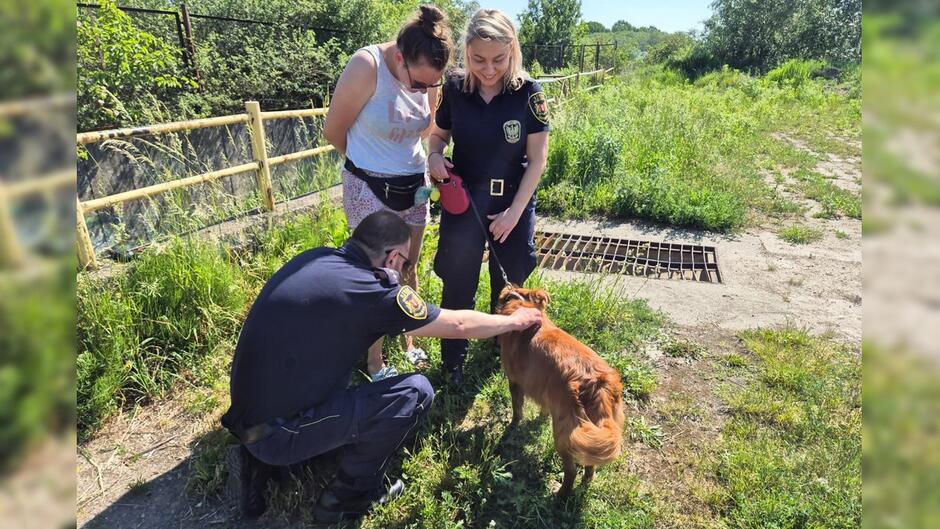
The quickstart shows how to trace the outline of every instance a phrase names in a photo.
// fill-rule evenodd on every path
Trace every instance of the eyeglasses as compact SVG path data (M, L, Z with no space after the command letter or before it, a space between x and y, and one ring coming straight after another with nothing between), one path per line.
M390 249L386 251L387 257L391 252L395 251L405 260L402 266L402 270L406 270L411 269L412 263L409 257L398 249Z
M412 90L425 90L442 86L444 82L443 76L438 83L427 85L423 83L414 81L410 73L410 70L407 62L403 62L407 74L409 79L409 84Z

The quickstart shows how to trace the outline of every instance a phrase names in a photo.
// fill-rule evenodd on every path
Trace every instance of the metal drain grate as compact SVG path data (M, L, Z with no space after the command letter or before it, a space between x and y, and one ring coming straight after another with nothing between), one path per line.
M539 266L556 270L616 273L644 277L722 283L715 247L699 245L635 240L548 232L538 232L535 239Z

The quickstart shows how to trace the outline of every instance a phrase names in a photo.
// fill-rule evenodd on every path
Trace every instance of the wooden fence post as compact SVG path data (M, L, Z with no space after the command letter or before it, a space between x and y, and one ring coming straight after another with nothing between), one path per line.
M267 153L265 131L260 109L260 104L256 101L245 101L245 108L250 118L251 137L254 159L258 163L257 176L258 186L263 198L265 207L268 211L274 211L274 200L270 168Z
M185 34L185 42L188 54L191 60L191 65L195 79L199 83L200 87L202 86L196 55L196 49L189 12L185 2L180 2L180 10L182 17L182 22Z
M0 181L0 266L17 266L23 263L23 255L22 250L18 242L12 215L9 205L9 201L3 183Z
M595 72L599 69L600 51L600 44L601 43L597 42L595 48L595 61L594 70ZM597 78L595 73L595 75L594 80L595 80L594 84L598 84L596 82Z
M85 219L84 209L80 200L76 197L76 241L78 262L80 270L93 269L97 269L98 266L90 236Z

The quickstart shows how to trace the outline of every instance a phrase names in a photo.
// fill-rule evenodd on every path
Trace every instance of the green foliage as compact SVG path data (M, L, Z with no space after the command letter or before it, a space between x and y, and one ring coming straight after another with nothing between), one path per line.
M46 0L37 2L28 0L13 0L0 3L0 65L0 97L4 100L63 92L73 90L75 86L74 74L75 46L74 4L68 0Z
M578 41L582 30L579 26L581 14L581 0L529 0L528 7L519 17L520 22L519 37L521 45L539 44L564 45Z
M128 15L117 10L110 0L99 10L80 8L79 43L79 130L122 125L139 125L145 121L143 107L155 98L171 114L171 120L218 115L242 111L244 100L258 99L264 109L299 108L322 104L344 67L349 55L363 45L394 39L401 24L416 11L419 1L355 0L333 0L245 2L241 0L192 0L186 3L191 13L266 22L259 24L192 18L200 87L196 89L193 69L183 66L183 54L172 17L161 15ZM463 0L443 0L437 4L446 11L454 28L461 29L477 3ZM124 0L122 6L178 10L178 3L167 0ZM309 29L300 26L337 29Z
M627 31L631 31L637 29L633 25L628 22L624 20L619 20L613 24L610 31L614 32Z
M714 15L705 24L705 38L694 62L710 62L713 68L726 64L735 68L765 72L791 58L820 59L836 65L859 63L861 58L861 0L802 0L783 2L716 0L713 4Z
M664 64L671 66L677 64L689 54L695 45L695 41L689 34L683 33L673 33L665 36L656 44L651 46L644 57L644 62L651 65Z
M793 244L798 244L802 245L811 243L820 240L823 236L823 232L819 230L810 227L793 225L785 227L778 231L778 236L782 239Z
M817 60L791 59L767 73L766 78L768 81L776 83L779 87L787 87L798 88L809 82L813 74L826 66L825 61Z
M732 416L723 428L721 442L710 452L708 465L722 492L713 496L712 507L725 516L730 525L740 527L819 527L850 528L859 526L861 515L861 363L858 353L824 338L812 337L803 331L785 329L749 331L741 334L746 346L760 361L752 370L744 387L729 389L726 397Z
M134 26L129 16L117 8L112 0L102 0L94 17L82 16L78 22L78 68L79 126L81 130L114 126L132 121L140 110L138 105L145 104L144 94L152 93L164 98L184 88L196 88L195 82L184 76L178 75L180 57L179 52L164 41Z
M74 297L74 263L69 261L52 270L38 271L36 276L20 283L5 276L0 277L0 475L18 463L21 455L51 433L58 433L74 427L74 398L75 384L70 358L75 336L73 331L74 315L69 300Z
M669 356L675 358L683 358L698 359L703 357L705 352L705 347L701 345L688 340L677 340L668 344L664 349L664 353Z
M582 23L585 28L586 33L592 33L607 32L609 31L602 23L594 21L587 21Z

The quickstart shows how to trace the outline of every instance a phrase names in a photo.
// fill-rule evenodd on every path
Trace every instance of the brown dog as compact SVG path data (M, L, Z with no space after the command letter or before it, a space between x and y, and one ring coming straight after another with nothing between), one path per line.
M563 462L564 478L557 495L563 498L571 492L577 470L576 464L586 467L582 483L587 485L593 477L595 466L608 463L620 455L624 417L621 395L622 387L619 374L592 350L552 323L544 313L550 298L544 290L515 288L512 292L507 288L502 291L497 306L497 313L510 314L519 307L536 307L543 312L543 324L539 327L499 336L502 366L509 380L513 409L511 428L522 418L524 400L526 396L537 402L543 410L551 415L555 446Z

